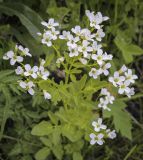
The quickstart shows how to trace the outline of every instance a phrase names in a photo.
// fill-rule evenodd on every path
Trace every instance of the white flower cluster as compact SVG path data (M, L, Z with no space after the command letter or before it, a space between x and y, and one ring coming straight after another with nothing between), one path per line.
M10 64L15 66L16 62L20 64L15 70L15 71L17 75L21 75L23 78L23 80L18 81L21 88L25 89L30 95L34 95L35 92L33 88L36 87L35 81L36 79L40 79L47 80L49 76L49 71L44 68L45 60L42 59L39 67L37 66L35 66L31 67L30 64L22 64L23 60L24 60L23 56L27 56L31 57L33 56L29 53L29 49L27 48L25 48L20 45L16 45L15 49L13 52L12 50L7 52L3 57L4 60L10 60ZM43 92L45 99L51 99L51 96L48 92L44 90Z
M84 28L83 29L79 26L76 26L69 31L63 31L62 35L59 36L60 39L63 39L67 41L67 44L69 57L77 57L77 58L82 64L87 65L87 63L97 64L97 68L93 67L89 73L89 76L93 77L95 80L100 74L104 74L106 77L109 73L108 69L112 66L111 65L110 63L106 63L106 61L112 60L112 55L108 55L105 51L105 54L102 49L102 45L99 43L105 35L105 34L102 29L102 26L99 25L104 21L108 19L108 17L103 17L101 13L99 12L95 15L94 16L94 12L86 11L86 14L88 18L90 21L90 27L94 27L89 30L90 29Z
M102 12L98 12L95 16L95 13L93 12L88 11L90 10L86 10L86 14L88 18L90 21L90 27L94 27L95 29L100 30L102 27L102 25L101 25L103 21L106 21L110 18L106 16L104 18L101 13Z
M59 26L59 23L55 22L53 18L50 18L48 22L48 23L44 21L41 22L41 24L47 29L44 29L44 33L36 33L43 39L41 40L42 44L46 44L48 47L52 46L52 41L57 39L57 35L59 35L59 31L57 31L55 27Z
M124 94L128 96L129 98L133 95L135 94L134 89L132 86L130 89L130 85L136 82L134 81L138 78L137 75L135 75L133 74L131 69L128 69L124 64L119 71L114 72L114 76L113 77L109 77L109 82L110 82L116 87L118 87L118 93L120 94Z
M82 28L78 25L71 29L71 31L63 31L61 35L59 31L55 29L60 25L51 17L48 22L41 22L45 29L42 33L37 33L41 38L41 43L46 45L49 47L53 47L56 51L58 55L56 62L57 68L62 64L66 71L66 65L67 55L64 56L57 50L56 45L53 45L53 41L58 39L64 40L66 45L64 53L68 55L75 63L79 62L83 65L88 68L89 73L88 73L90 77L97 79L102 73L104 76L108 76L111 65L110 61L112 60L113 56L103 51L103 47L101 42L105 34L102 29L103 27L102 23L110 18L104 16L99 12L96 14L87 10L86 15L89 21L89 28ZM15 71L17 75L21 75L22 79L19 83L20 86L30 94L34 95L35 91L38 87L37 82L42 79L47 80L50 74L48 70L46 70L44 66L45 62L44 60L41 60L40 65L31 67L31 64L23 64L24 56L33 56L29 52L29 48L24 48L20 45L16 45L15 50L8 51L2 58L6 60L10 60L10 64L15 66L16 62L20 64ZM116 71L112 77L109 77L109 81L116 87L118 87L118 94L124 94L130 97L134 94L134 89L132 86L130 89L130 85L133 84L138 77L132 73L132 70L123 65L119 71ZM91 145L96 144L102 145L104 142L104 138L108 138L112 139L116 137L115 130L111 131L110 129L107 129L107 126L102 124L102 118L99 118L97 122L93 120L92 125L96 133L91 133L90 136L91 140L90 143ZM113 104L115 98L106 88L101 89L100 97L98 107L99 108L110 111L109 104ZM51 99L51 95L46 90L42 90L45 99Z
M116 135L115 130L111 131L110 129L107 129L107 126L103 124L102 123L102 118L98 118L98 119L97 121L93 121L92 124L93 128L94 126L94 131L97 133L91 133L90 135L91 141L90 139L90 144L93 145L97 143L99 145L103 145L104 141L103 137L104 138L108 138L112 139L116 138Z
M18 46L17 44L15 47L15 52L11 50L6 53L5 54L3 57L4 60L10 60L10 64L13 65L17 64L16 63L16 62L20 63L23 62L23 56L27 56L31 57L31 53L30 55L29 50L28 48L24 48L20 45Z
M86 16L87 16L90 22L90 29L86 28L81 28L80 26L76 26L69 31L63 31L61 35L59 35L59 31L57 31L55 27L59 26L59 24L52 18L49 19L48 23L44 21L41 24L47 29L44 29L44 33L38 33L39 36L41 36L41 42L49 47L53 45L51 40L55 40L58 38L66 41L68 52L69 57L77 57L77 58L82 64L86 65L90 63L91 63L98 67L92 67L89 73L89 76L94 78L94 79L98 78L99 75L104 74L106 77L109 73L108 69L111 67L111 64L106 62L112 59L112 55L108 55L105 51L105 54L102 49L102 45L99 43L105 35L102 28L103 27L102 22L103 22L109 19L108 17L103 17L101 13L99 11L95 16L94 12L91 12L87 10L86 12ZM63 57L59 57L56 62L58 64L63 62L64 61Z
M106 105L111 104L113 104L113 102L115 99L115 97L111 95L109 91L105 88L102 88L101 91L100 95L101 93L101 95L106 97L103 98L102 96L99 101L101 102L97 105L99 106L97 107L102 108L105 110L111 111L111 109Z

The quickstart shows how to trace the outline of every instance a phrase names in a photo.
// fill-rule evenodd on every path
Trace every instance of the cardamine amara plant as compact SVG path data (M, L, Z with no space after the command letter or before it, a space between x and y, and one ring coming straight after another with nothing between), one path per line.
M103 22L108 20L110 18L104 16L99 12L96 14L86 9L87 23L88 28L82 28L77 25L69 31L61 31L59 23L52 18L50 18L48 22L41 22L44 28L43 33L37 33L42 44L49 48L55 50L45 59L40 59L38 65L37 60L34 65L24 63L24 57L32 58L29 49L17 44L13 49L7 52L3 57L4 60L10 60L10 65L16 65L15 73L21 78L17 82L23 91L33 96L37 93L44 96L44 98L54 107L47 113L47 117L39 123L34 125L32 131L32 135L38 136L43 144L43 147L36 153L35 158L38 160L45 160L49 155L54 154L58 160L63 159L64 156L71 154L74 160L83 160L82 149L85 145L103 145L107 139L113 139L117 136L115 130L110 130L113 126L112 122L108 127L103 122L103 118L111 117L109 115L113 116L116 111L120 110L119 114L123 113L124 103L119 100L126 96L129 98L135 94L133 85L137 77L130 68L129 69L124 65L112 74L109 73L112 68L111 64L113 56L105 52L102 40L104 38L105 34L103 30ZM130 136L126 135L118 123L116 116L113 120L114 121L115 129L125 136L130 138ZM57 81L56 75L60 75Z

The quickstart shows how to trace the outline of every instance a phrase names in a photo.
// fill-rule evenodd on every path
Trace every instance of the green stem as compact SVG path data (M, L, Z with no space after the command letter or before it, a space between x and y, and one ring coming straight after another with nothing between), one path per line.
M66 76L65 83L67 84L69 80L69 78L70 72L72 68L75 61L75 59L73 59L71 64L70 65L69 70L68 68L64 68L66 69L65 73L66 71Z
M127 160L135 150L137 147L137 145L135 145L129 152L124 159L125 160Z
M59 58L60 56L61 58L61 55L57 48L53 45L52 46L56 52Z

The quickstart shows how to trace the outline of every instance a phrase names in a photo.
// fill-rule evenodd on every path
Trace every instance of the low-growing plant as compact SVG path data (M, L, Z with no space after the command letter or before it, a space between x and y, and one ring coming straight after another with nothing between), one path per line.
M43 147L36 153L35 158L38 160L43 160L52 154L58 159L63 159L67 156L71 155L74 160L82 160L84 155L82 152L84 146L90 145L103 145L107 138L113 139L117 136L115 130L111 130L113 123L108 128L103 122L103 118L108 118L113 116L113 120L116 130L121 132L121 134L131 139L131 126L129 114L124 110L126 105L123 100L126 95L129 98L135 94L133 85L138 77L133 72L124 65L110 76L111 63L113 56L105 52L102 40L105 35L103 28L103 22L108 20L110 18L104 16L99 12L96 14L87 10L86 11L87 20L85 18L88 28L82 28L78 25L71 29L71 31L63 31L61 32L59 23L52 18L50 18L48 22L42 21L41 23L44 28L43 32L37 33L42 44L52 49L51 50L51 54L45 59L39 59L40 65L36 61L32 67L31 64L23 64L24 58L25 57L29 58L33 56L29 53L29 49L19 45L14 46L13 49L5 53L2 59L10 60L10 65L18 67L14 70L19 77L17 82L23 91L28 93L33 96L44 96L51 106L47 114L40 123L36 124L32 129L31 134L39 137L41 142L43 143Z

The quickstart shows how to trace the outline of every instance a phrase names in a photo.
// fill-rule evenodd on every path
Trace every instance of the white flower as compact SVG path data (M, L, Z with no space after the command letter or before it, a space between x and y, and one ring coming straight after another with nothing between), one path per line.
M16 54L12 51L8 51L3 57L3 59L7 60L10 59L10 64L13 65L17 62L19 62L19 63L23 61L23 57L15 55Z
M103 88L102 87L101 92L100 94L103 95L107 96L105 95L110 95L110 94L107 89L108 88Z
M40 64L40 66L44 66L44 65L46 61L43 59L41 59Z
M27 89L29 93L29 94L34 95L35 92L33 92L35 91L31 88L36 86L34 84L32 81L29 81L27 84Z
M110 104L108 103L113 104L113 102L115 99L115 97L111 95L109 91L105 88L103 88L102 87L101 92L100 94L105 96L103 99L101 96L100 101L100 103L98 105L99 108L103 108L105 110L111 111L111 109L106 105Z
M112 139L116 138L117 135L116 134L115 130L111 131L112 130L108 129L106 131L108 138Z
M79 55L78 48L76 47L69 47L69 52L70 50L69 56L71 57L78 56Z
M59 35L59 31L56 31L55 28L52 28L51 31L51 38L54 40L58 39L57 38L58 33Z
M131 83L128 81L124 81L126 82L123 82L120 84L118 92L119 94L123 94L124 92L128 94L130 91L129 84Z
M100 73L102 74L102 72L105 76L109 75L109 71L108 70L111 66L111 64L109 63L105 63L107 64L103 64L99 67L101 67L99 70Z
M73 37L70 39L69 40L67 43L67 46L74 48L77 47L77 42L79 41L79 37Z
M119 85L123 84L122 83L125 79L125 77L124 76L120 76L119 72L116 71L114 74L114 77L109 77L109 82L110 82L116 87Z
M44 33L41 41L42 43L47 45L48 47L52 46L52 41L51 43L52 37L51 33L52 32L48 31Z
M111 54L107 54L105 51L104 56L104 60L112 60L113 56Z
M99 74L100 74L98 70L95 68L91 68L91 71L89 72L89 76L95 78L93 79L97 79Z
M101 41L102 39L105 35L105 32L104 34L103 29L98 29L96 33L96 39L97 41Z
M84 57L87 57L88 56L88 52L91 52L92 51L92 47L88 46L89 44L90 43L86 40L83 40L82 44L83 45L78 47L78 51L83 53Z
M88 29L86 28L81 30L81 34L80 38L84 40L91 41L95 41L93 39L95 36L95 34L91 34L91 31Z
M15 69L16 74L19 75L23 74L24 72L23 68L20 66L18 66L17 69Z
M75 36L81 36L81 31L82 31L80 26L75 26L75 28L72 28L71 31L75 34L77 35Z
M47 80L50 74L49 71L45 70L47 71L43 70L45 71L41 71L39 74L39 72L37 73L42 79Z
M103 17L101 13L102 12L97 12L96 16L100 19L101 23L104 21L106 21L110 18L106 16Z
M50 94L45 90L43 90L44 98L47 99L51 99L51 94Z
M49 29L51 29L57 26L59 26L59 23L55 22L53 18L50 18L48 22L48 23L44 21L41 22L41 24Z
M103 139L104 135L101 133L97 135L96 135L93 133L91 133L90 135L91 141L90 139L90 144L93 145L97 143L97 144L102 145L103 145Z
M97 53L98 54L92 54L92 56L91 56L93 60L96 60L99 65L102 65L104 61L105 58L102 50L98 50Z
M65 58L63 57L61 57L57 59L56 62L58 64L62 63L62 61L63 63Z
M103 50L101 49L102 45L99 45L95 40L92 45L93 52L97 52L98 50ZM99 51L101 52L103 51Z
M25 69L26 71L24 73L25 76L30 76L34 78L35 80L37 78L37 74L38 68L37 66L34 66L32 69L31 66L28 64L25 65Z
M123 73L128 70L127 69L127 68L124 64L119 71L119 73Z
M100 24L104 21L108 20L110 18L106 17L103 17L101 13L99 11L95 16L94 12L90 12L89 10L86 10L86 15L90 21L90 26L95 28L96 29L100 29L101 28Z
M129 81L131 83L135 83L135 79L139 78L136 76L138 75L134 75L133 76L132 71L131 69L128 69L126 73L125 71L126 81Z
M98 132L102 129L103 129L103 130L107 128L107 126L102 124L102 118L98 118L98 121L97 122L95 121L92 122L92 126L93 126L95 131Z
M19 84L21 87L22 88L26 89L27 83L23 81L20 81Z
M20 50L22 53L22 55L32 57L32 55L30 53L28 48L24 48L23 46L19 45L20 46L16 45L16 48Z
M131 87L129 93L125 93L130 99L132 95L133 96L135 93L133 86L132 89Z
M84 58L80 58L79 60L82 64L86 65L87 64L87 60Z
M63 34L59 36L60 39L64 39L68 40L72 39L73 35L70 35L72 34L68 31L64 31L61 33Z
M27 90L30 95L34 95L35 92L34 91L32 87L35 87L35 84L31 81L28 82L20 81L19 84L21 87L22 88L26 90Z
M46 63L45 62L44 60L41 60L41 62L37 72L37 75L41 78L45 80L47 80L50 74L48 70L45 70L44 66L42 66Z
M100 98L100 103L98 105L99 108L103 108L105 110L111 111L111 109L107 106L109 103L108 99Z
M102 21L103 20L99 18L94 15L94 12L90 12L89 10L86 10L86 15L90 21L90 26L95 28L96 29L100 29L100 25L99 25Z
M115 97L110 95L110 94L106 96L105 99L109 102L107 103L113 104L113 102L115 99Z

